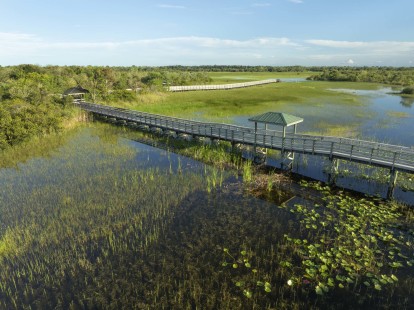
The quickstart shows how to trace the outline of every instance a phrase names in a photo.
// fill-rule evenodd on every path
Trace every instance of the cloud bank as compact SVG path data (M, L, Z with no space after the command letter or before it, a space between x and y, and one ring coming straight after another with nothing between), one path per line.
M380 63L385 65L406 66L410 65L414 59L414 42L382 41L369 42L353 41L322 40L318 39L296 40L288 38L268 37L240 40L209 37L188 36L120 41L92 42L50 41L32 34L0 32L0 65L8 65L22 63L55 64L76 64L85 65L89 64L104 65L166 65L177 64L190 65L219 64L272 65L340 65L345 63L363 65L376 65Z

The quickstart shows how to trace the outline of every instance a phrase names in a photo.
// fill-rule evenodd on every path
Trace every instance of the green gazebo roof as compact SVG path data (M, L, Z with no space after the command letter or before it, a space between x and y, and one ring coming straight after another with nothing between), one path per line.
M250 121L258 123L264 123L278 125L286 127L289 126L297 124L303 122L303 119L299 117L285 113L273 112L269 112L249 118L249 122Z

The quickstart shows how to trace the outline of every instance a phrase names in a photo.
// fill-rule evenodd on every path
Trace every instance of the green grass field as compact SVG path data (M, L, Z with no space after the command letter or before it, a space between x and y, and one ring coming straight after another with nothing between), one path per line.
M371 83L332 82L309 81L302 82L284 82L246 88L223 91L205 91L166 93L142 95L138 102L117 105L123 107L163 115L207 121L230 123L237 123L237 119L246 119L251 116L270 111L284 112L303 117L306 121L299 131L311 133L319 133L329 135L338 135L355 136L359 125L373 114L364 100L357 94L332 91L331 88L368 89L376 89L382 85ZM253 73L249 72L243 73L211 73L214 82L232 83L239 81L258 80L270 78L283 78L306 77L310 73Z
M278 78L306 78L316 73L314 72L212 72L208 74L212 79L212 84L217 84L232 83L252 81L259 80Z

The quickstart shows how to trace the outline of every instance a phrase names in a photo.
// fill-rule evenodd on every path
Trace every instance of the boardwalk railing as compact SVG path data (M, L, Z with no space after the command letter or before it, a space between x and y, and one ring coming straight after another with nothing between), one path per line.
M172 86L168 87L168 90L172 92L192 91L207 90L227 90L232 89L249 87L254 86L280 82L280 80L278 79L267 79L265 80L248 82L240 83L225 84L217 85L202 85L180 86Z
M103 116L127 122L155 127L180 133L217 139L264 148L279 150L283 152L293 152L316 155L348 160L391 169L414 173L414 148L387 144L354 139L324 136L319 136L299 134L288 134L284 137L281 131L259 129L255 132L254 128L217 123L206 123L136 111L83 102L78 102L79 106L85 110Z

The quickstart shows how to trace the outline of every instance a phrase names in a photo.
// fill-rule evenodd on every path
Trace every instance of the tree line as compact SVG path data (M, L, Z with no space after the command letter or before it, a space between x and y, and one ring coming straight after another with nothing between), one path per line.
M307 79L313 80L326 81L339 81L362 82L369 82L405 86L408 92L414 84L414 68L410 67L402 67L398 68L394 67L331 67L322 69L320 73L311 76Z

